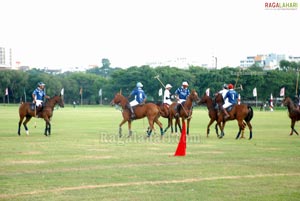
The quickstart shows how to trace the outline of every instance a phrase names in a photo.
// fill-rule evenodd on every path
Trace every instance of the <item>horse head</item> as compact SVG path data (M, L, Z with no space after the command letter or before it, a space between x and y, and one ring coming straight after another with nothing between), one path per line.
M209 95L208 97L206 93L204 93L204 95L200 98L198 103L199 105L207 103L210 98Z
M191 101L192 102L199 102L200 98L199 100L198 93L194 90L193 89L188 97Z
M127 99L122 95L120 94L122 93L116 93L114 97L110 103L112 106L117 105L115 104L119 104L123 106L124 105L126 105L127 101Z
M289 106L290 107L294 106L294 104L292 100L290 99L292 98L286 97L285 97L282 102L283 105L285 106Z
M58 96L54 96L53 98L55 102L56 105L57 103L60 107L64 108L64 102L62 97L61 94Z

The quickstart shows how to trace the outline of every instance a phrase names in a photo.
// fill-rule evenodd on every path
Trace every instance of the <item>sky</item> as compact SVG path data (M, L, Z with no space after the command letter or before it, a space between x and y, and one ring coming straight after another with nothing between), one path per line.
M240 61L248 56L273 53L300 56L300 34L299 23L300 15L299 0L292 1L298 3L298 10L265 10L265 3L275 1L255 0L215 0L211 1L189 0L56 0L0 0L0 15L1 19L0 34L0 46L12 48L14 62L19 61L23 65L49 67L82 67L90 65L102 66L101 60L105 58L109 59L112 67L120 67L139 66L151 61L161 61L178 58L187 58L200 61L204 64L211 64L213 56L218 58L218 67L229 66L238 66Z

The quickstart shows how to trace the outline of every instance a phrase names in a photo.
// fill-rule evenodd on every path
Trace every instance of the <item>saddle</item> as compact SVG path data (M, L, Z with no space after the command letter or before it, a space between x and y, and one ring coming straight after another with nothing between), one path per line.
M233 109L234 105L229 106L227 109L226 107L227 112L229 112Z
M38 107L34 104L36 103L30 103L30 108L32 111L36 111L36 117L38 117L39 118L41 114L42 110L43 111L45 104L46 103L42 103L42 105Z

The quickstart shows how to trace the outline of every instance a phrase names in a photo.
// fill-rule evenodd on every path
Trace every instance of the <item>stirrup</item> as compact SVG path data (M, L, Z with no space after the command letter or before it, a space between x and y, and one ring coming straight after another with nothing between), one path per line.
M229 115L225 115L224 118L226 120L231 116Z

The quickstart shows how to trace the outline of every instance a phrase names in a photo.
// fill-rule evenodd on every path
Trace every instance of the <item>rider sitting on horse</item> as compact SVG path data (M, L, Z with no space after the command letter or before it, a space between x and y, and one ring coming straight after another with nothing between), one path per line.
M170 89L173 87L169 84L168 83L165 87L164 96L163 103L168 104L166 105L170 105L174 102L171 101L171 96Z
M137 105L145 103L146 99L147 98L145 93L142 88L143 86L141 82L138 82L136 85L136 87L130 94L128 98L131 98L129 97L133 96L136 98L133 101L132 100L128 106L131 112L131 119L134 119L135 118L135 114L133 110L133 107Z
M225 118L225 120L230 117L230 116L227 111L226 109L231 106L237 104L238 95L236 91L234 90L234 86L231 84L229 84L228 87L229 90L228 91L225 95L224 98L225 103L224 104L222 107L223 107L223 110L225 114L224 120ZM225 100L227 99L228 101Z
M35 103L37 110L36 116L39 117L40 115L41 110L42 112L44 98L45 98L49 99L50 97L46 95L45 90L44 92L45 84L43 82L39 82L38 85L38 87L34 90L32 96L34 104Z
M224 111L224 110L223 105L223 104L228 102L228 99L225 99L225 95L227 94L228 90L228 86L227 84L223 84L223 86L222 90L221 90L218 92L220 95L221 93L224 101L224 103L218 103L219 111L223 111L226 114L225 112L228 112L226 111Z
M173 102L171 100L171 96L170 89L173 87L169 84L168 83L165 87L164 95L163 100L163 109L166 116L169 116L169 107Z
M180 103L176 105L175 110L176 112L175 117L178 117L179 115L180 109L182 105L183 102L185 102L189 94L190 94L190 90L188 88L189 85L188 84L185 80L182 84L182 86L178 88L175 92L175 95L178 103Z

